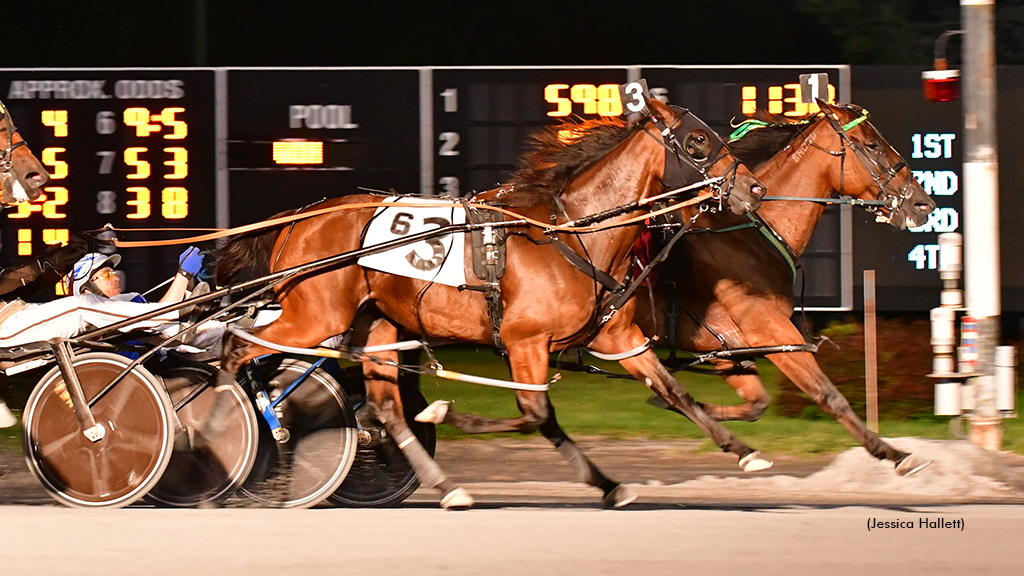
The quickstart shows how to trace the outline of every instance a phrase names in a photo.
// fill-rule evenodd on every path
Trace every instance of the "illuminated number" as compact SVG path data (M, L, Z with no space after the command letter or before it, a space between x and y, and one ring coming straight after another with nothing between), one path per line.
M126 205L135 207L135 212L127 215L127 219L144 219L149 217L151 213L150 196L150 190L145 187L128 187L127 192L135 195L135 199L126 201Z
M67 245L69 238L69 229L42 229L42 240L44 244L51 245Z
M742 109L741 110L743 114L749 116L754 114L757 110L757 86L743 86L741 89Z
M169 187L162 190L161 205L161 214L166 219L182 219L188 217L188 190L182 187Z
M165 166L169 166L174 169L171 173L164 175L164 179L184 179L188 174L188 153L187 149L180 147L172 147L170 148L165 148L164 152L172 154L173 158L163 163Z
M625 103L626 109L631 113L635 113L642 112L646 106L643 93L643 86L638 82L632 82L627 84L624 91L626 95L631 97L631 101Z
M570 87L566 84L550 84L545 87L544 92L545 101L556 105L556 109L546 113L551 117L560 117L570 115L572 110L572 102L567 98L560 95L561 91Z
M444 132L439 135L439 140L443 142L439 150L439 156L457 156L461 153L455 149L460 140L459 134L455 132Z
M114 118L114 113L110 111L102 111L97 113L96 120L96 130L98 134L107 135L114 133L116 126Z
M55 137L68 137L68 114L67 110L43 110L41 113L41 119L44 126L52 127L54 132Z
M145 179L149 177L151 173L150 165L148 161L138 159L139 154L145 153L149 150L144 147L131 147L124 150L124 161L126 165L134 167L136 171L134 174L128 174L125 178L132 179Z
M914 247L908 255L908 261L914 262L917 269L928 269L933 270L937 268L937 255L940 247L937 245L918 245Z
M172 134L164 134L164 139L184 139L188 133L187 123L181 120L176 119L175 115L180 112L184 112L185 108L175 107L163 109L160 115L153 118L153 120L157 120L166 126L173 129Z
M458 112L458 104L457 89L453 88L450 88L440 93L444 102L444 112Z
M395 215L390 228L391 233L397 236L402 236L407 234L410 229L410 225L409 221L411 221L414 215L404 212L400 212Z
M12 214L8 214L8 218L13 219L24 219L29 217L32 213L38 212L48 219L63 219L67 215L57 211L57 207L67 204L68 200L68 189L61 187L46 187L35 201L18 204L18 212Z
M18 245L17 250L19 256L30 256L32 253L32 231L29 229L19 229L17 232Z
M66 148L51 147L49 148L44 148L41 154L43 164L51 168L48 172L50 173L51 180L65 179L68 174L68 163L57 159L57 155L66 151Z
M98 171L99 174L111 174L112 168L116 155L114 151L97 151L96 155L100 157L100 161Z
M605 84L597 87L597 96L598 102L597 109L597 113L602 116L620 116L622 113L622 105L618 85L614 84Z
M111 191L101 191L97 193L97 198L96 209L98 214L111 214L116 212L116 194Z
M431 238L424 241L432 248L432 257L428 259L421 258L414 249L406 255L406 260L416 269L422 271L428 271L436 269L443 264L445 257L445 249L441 239L448 236L447 235L440 238ZM446 219L437 217L424 218L424 224L433 224L439 227L449 226L450 222Z
M770 86L768 89L768 112L772 114L783 114L783 104L782 100L783 96L783 86Z
M17 212L13 213L8 213L7 217L11 219L24 219L29 217L32 213L41 211L42 207L42 203L46 198L45 194L41 194L36 200L29 202L24 202L17 205Z
M442 195L456 197L460 195L460 186L458 177L449 176L440 178L439 182L443 187Z
M783 98L783 104L792 104L792 109L784 112L784 116L792 116L801 117L809 114L809 105L802 102L801 86L798 82L797 84L786 84L782 87L784 91L791 90L793 95L787 98Z
M571 86L570 93L570 97L573 102L583 104L585 114L597 114L597 87L591 84L579 84Z
M161 126L154 124L150 124L151 117L148 109L139 107L135 107L125 109L123 115L124 124L135 128L137 137L146 137L153 133L161 130Z
M48 219L65 219L67 215L57 211L57 208L67 204L69 195L68 190L62 187L47 187L43 190L53 196L43 202L41 211L44 217Z

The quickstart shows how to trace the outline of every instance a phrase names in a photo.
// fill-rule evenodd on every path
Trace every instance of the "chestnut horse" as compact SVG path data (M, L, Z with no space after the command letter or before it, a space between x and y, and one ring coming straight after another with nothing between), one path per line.
M523 417L509 421L507 428L522 431L540 430L577 469L584 482L603 490L605 506L623 506L636 496L602 474L561 428L543 386L548 380L549 353L580 344L608 354L634 352L620 363L739 456L754 460L754 451L737 440L719 423L706 415L663 367L633 320L633 300L612 312L603 307L611 293L594 279L604 273L621 284L631 265L631 248L637 237L638 225L605 228L584 236L531 227L507 235L505 272L499 283L504 316L499 328L514 381L534 388L515 391ZM534 152L523 157L525 167L514 175L511 184L482 195L517 215L543 222L564 223L649 198L666 188L694 183L710 176L723 176L731 191L729 206L738 213L756 208L764 187L732 157L716 134L687 111L650 101L651 113L631 125L618 118L563 124L537 133ZM372 306L383 316L370 331L368 345L396 341L396 325L424 338L494 345L493 326L484 293L392 275L353 265L295 279L276 288L282 311L280 319L252 333L277 345L308 347L349 329L360 309ZM341 210L299 221L289 231L277 230L236 238L223 249L218 260L218 283L230 282L247 263L279 270L359 248L360 233L374 214L374 209ZM449 479L418 442L404 420L395 366L370 364L366 370L368 403L413 467L422 485L439 489L443 508L471 506L471 497ZM243 362L272 350L231 336L225 340L220 377L229 382ZM329 200L324 206L383 201L382 197L361 195ZM563 241L577 257L575 266L555 246ZM576 267L583 260L592 267L590 276ZM666 165L672 167L679 180L668 179ZM610 218L605 224L622 222L622 215ZM473 279L468 282L480 289L483 282Z
M8 206L36 199L42 192L43 187L49 182L49 174L41 163L28 148L26 143L21 137L6 107L0 101L0 180L0 205ZM0 427L12 426L16 421L4 401L0 397ZM30 266L38 266L34 260Z
M26 143L21 137L5 106L0 101L0 173L2 194L0 194L0 203L6 206L34 200L42 193L42 189L49 181L49 174L41 163L28 148Z
M708 232L688 235L672 251L657 272L672 293L656 293L656 313L650 311L648 287L638 289L635 321L647 335L654 336L665 323L665 297L674 298L689 315L681 315L678 336L681 347L697 353L741 348L794 346L802 350L766 355L825 411L839 420L876 458L894 460L898 474L907 475L929 464L891 447L866 428L804 347L803 337L792 321L794 264L805 249L825 206L808 200L827 198L837 193L859 199L881 201L885 205L870 207L878 219L901 229L924 224L935 206L899 155L867 120L867 112L854 105L829 105L819 100L821 112L804 119L785 119L759 112L759 118L743 123L729 146L734 155L754 170L756 176L775 194L807 200L765 202L758 211L758 218L725 213L704 213L698 221ZM741 406L698 405L717 421L758 419L770 401L752 363L719 358L710 362L746 402ZM467 432L496 431L493 427L484 429L481 424L495 420L456 412L442 406L438 411L424 414L433 422L453 425ZM651 402L680 412L655 395ZM732 448L713 437L718 446L729 452ZM763 459L754 468L768 467Z
M825 207L820 203L789 200L765 202L757 213L766 226L725 232L688 235L673 251L662 270L665 283L658 291L656 316L650 313L647 293L639 294L637 321L648 335L656 334L655 325L664 329L665 298L674 298L683 311L677 333L680 348L694 352L804 344L804 337L791 320L794 308L792 263L801 256ZM787 119L761 113L743 128L756 128L730 142L730 148L775 195L821 200L839 194L865 200L885 200L885 207L872 208L878 219L900 229L924 224L935 207L897 151L892 148L867 119L867 112L857 106L820 104L824 113L801 119ZM809 350L767 354L775 365L826 412L837 419L875 458L892 460L902 476L928 464L890 446L863 425L846 400L820 368ZM715 420L758 420L770 401L753 363L719 358L711 362L745 402L734 406L700 404ZM728 214L707 215L709 229L726 229L744 223ZM770 230L778 236L770 240Z

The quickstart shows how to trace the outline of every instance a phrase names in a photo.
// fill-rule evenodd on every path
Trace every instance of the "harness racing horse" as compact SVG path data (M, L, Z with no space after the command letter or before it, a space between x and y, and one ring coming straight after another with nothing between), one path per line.
M737 440L721 424L704 414L661 364L633 319L634 305L630 299L619 310L602 309L611 292L594 278L605 274L621 284L631 265L630 250L638 235L638 226L615 226L626 217L619 214L602 222L607 226L584 237L534 226L507 234L505 271L499 283L503 313L499 332L515 382L522 386L515 392L523 417L502 422L503 430L541 431L577 469L583 480L603 491L605 506L625 505L636 496L603 475L558 425L546 391L549 353L584 343L595 351L613 354L631 351L621 364L741 458L755 459L754 451ZM482 195L508 209L507 219L523 217L555 226L638 202L670 188L721 175L731 190L728 207L739 213L756 208L764 187L734 159L714 132L686 111L650 101L651 113L631 125L619 118L565 124L538 132L534 152L523 157L525 167L514 175L511 184ZM280 319L251 333L276 345L308 347L349 329L359 310L372 306L383 316L370 331L368 344L395 342L396 325L425 339L495 344L494 329L482 283L474 278L468 290L389 274L353 265L299 278L276 287L282 311ZM360 233L375 211L363 208L322 214L296 223L293 228L237 237L222 250L218 259L218 282L224 285L250 262L278 270L360 248ZM366 369L368 402L412 465L422 485L440 490L442 507L467 507L473 500L443 473L415 438L404 419L393 365L375 364ZM231 335L225 340L220 379L233 383L235 373L246 360L274 350ZM380 196L357 195L330 200L322 206L384 202ZM683 175L675 182L670 173Z
M0 205L8 206L33 200L39 197L44 186L49 182L50 176L40 161L33 155L20 135L6 107L0 101ZM4 401L0 397L0 427L12 426L16 421ZM28 266L37 267L36 261L32 261ZM14 276L19 275L14 271Z
M791 318L794 309L793 264L803 252L825 207L820 203L788 200L765 202L757 213L761 220L752 227L720 233L689 234L671 254L663 269L664 289L659 289L655 317L648 310L637 311L637 320L648 334L655 335L658 324L664 329L665 300L673 298L685 314L679 314L679 348L700 353L749 348L793 347L793 351L766 354L769 359L823 410L837 419L875 457L895 462L897 474L910 474L928 463L897 450L868 430L818 364ZM802 119L787 119L761 113L733 134L745 134L730 142L730 148L774 194L807 199L825 199L837 194L864 200L883 200L884 206L871 208L877 220L900 229L924 224L935 206L898 153L889 145L870 122L866 111L854 105L829 105L819 101L822 113ZM728 354L710 361L745 402L739 406L701 405L715 420L758 420L770 402L753 362L743 362ZM745 222L728 214L705 215L712 230L743 226ZM648 294L637 296L641 308L648 308Z
M42 164L27 147L5 106L0 101L0 175L2 192L0 200L4 206L35 200L49 181L50 176Z

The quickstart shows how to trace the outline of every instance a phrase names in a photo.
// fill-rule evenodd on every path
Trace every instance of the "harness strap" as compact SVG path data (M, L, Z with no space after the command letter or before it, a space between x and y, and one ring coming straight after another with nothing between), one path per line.
M779 255L787 265L791 273L791 281L795 280L797 269L796 261L797 257L793 250L788 244L761 216L748 211L747 216L765 239L774 247Z
M652 342L649 338L645 338L645 342L642 344L630 350L624 352L613 354L609 354L599 353L589 349L586 350L592 355L599 359L609 361L618 361L636 356L651 348Z
M612 291L616 291L620 289L620 284L609 274L597 268L590 262L579 255L570 247L565 243L556 237L552 237L552 242L562 256L571 264L578 269L598 282L607 289Z

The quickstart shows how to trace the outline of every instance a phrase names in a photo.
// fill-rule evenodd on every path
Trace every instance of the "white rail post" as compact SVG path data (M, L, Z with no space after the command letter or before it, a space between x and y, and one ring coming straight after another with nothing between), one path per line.
M969 437L971 442L989 450L1000 450L1002 436L1001 415L997 409L994 379L995 365L995 349L1000 339L1000 304L998 162L995 119L996 80L994 29L994 0L961 0L962 28L965 32L963 66L966 72L964 79L964 180L965 289L968 314L977 320L978 338L978 376L969 381L975 391L975 406L969 421Z

